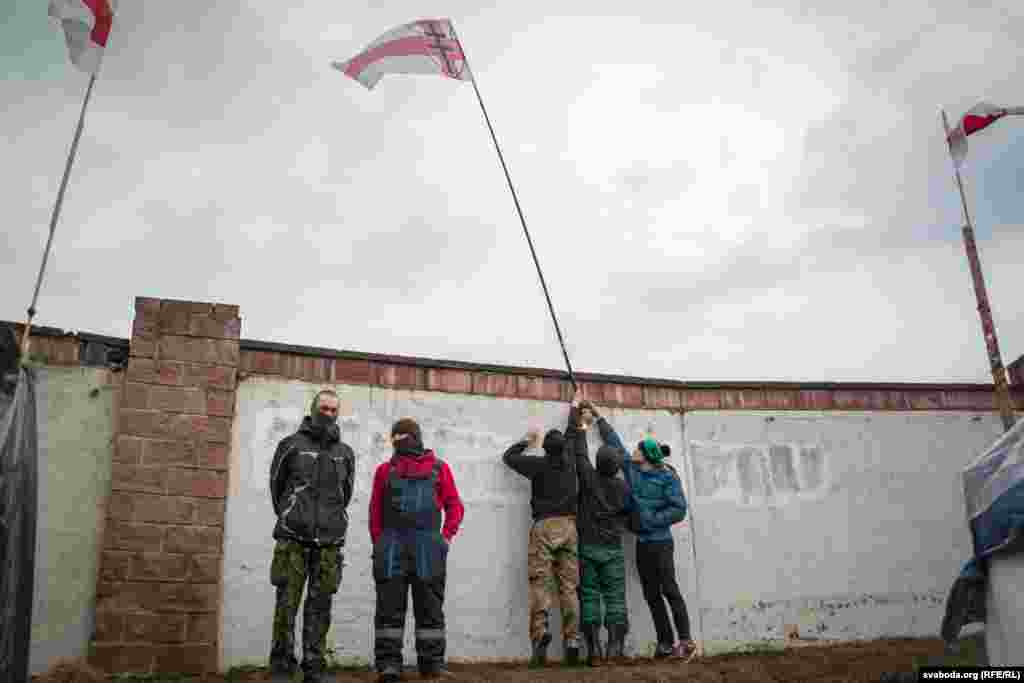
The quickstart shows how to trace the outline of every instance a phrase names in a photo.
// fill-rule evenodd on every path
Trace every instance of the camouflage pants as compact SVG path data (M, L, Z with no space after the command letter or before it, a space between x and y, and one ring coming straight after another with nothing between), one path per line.
M341 583L343 554L339 546L327 546L319 548L307 547L293 541L279 540L275 546L270 574L270 583L276 587L276 599L273 622L272 646L270 657L271 665L291 669L295 667L294 641L295 619L305 586L306 596L303 613L303 651L302 670L314 673L324 671L326 636L330 626L332 600Z
M576 523L573 517L555 517L540 520L534 523L530 531L528 557L530 632L531 641L540 639L547 630L548 612L552 605L552 594L557 592L562 616L562 633L564 642L576 642L578 635L577 616L579 612L577 590L579 572Z

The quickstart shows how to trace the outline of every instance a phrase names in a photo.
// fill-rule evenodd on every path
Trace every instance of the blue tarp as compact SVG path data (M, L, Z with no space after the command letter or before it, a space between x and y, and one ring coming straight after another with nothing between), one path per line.
M28 683L33 601L36 536L38 468L35 374L27 368L20 368L12 401L0 400L0 681L15 683Z
M1018 419L1015 425L965 468L962 477L967 520L972 535L974 555L965 565L954 583L947 600L946 611L941 628L942 638L949 643L955 640L963 626L973 623L984 623L988 560L994 553L1018 551L1024 544L1024 419Z

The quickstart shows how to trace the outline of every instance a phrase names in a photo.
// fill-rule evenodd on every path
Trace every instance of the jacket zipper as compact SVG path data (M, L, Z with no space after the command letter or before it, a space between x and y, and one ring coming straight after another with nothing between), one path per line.
M319 499L320 493L320 472L321 468L320 464L322 459L323 452L318 447L318 454L314 464L316 472L316 483L314 489L314 543L319 547L319 511L320 503Z

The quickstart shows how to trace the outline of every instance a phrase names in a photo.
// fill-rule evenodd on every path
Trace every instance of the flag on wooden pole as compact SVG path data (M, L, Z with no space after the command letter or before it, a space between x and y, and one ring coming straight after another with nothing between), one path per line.
M953 160L957 168L961 167L966 157L967 151L967 137L986 128L1007 115L1024 115L1024 106L1014 107L1001 107L985 102L979 102L961 116L955 127L947 131L947 140Z
M51 217L48 235L31 302L28 308L21 346L22 363L27 362L29 355L31 325L36 314L36 306L70 174L83 128L85 116L104 52L112 29L116 0L50 0L48 14L62 23L71 62L77 67L90 75L78 121Z
M87 73L94 74L98 72L111 30L116 6L116 0L50 0L48 15L59 21L64 31L70 59L75 66Z
M575 390L577 385L564 341L518 198L476 80L472 75L464 50L450 19L426 19L403 24L381 35L359 54L344 62L331 62L334 67L371 89L388 73L403 74L438 74L448 78L471 82L502 167L527 241L532 255L555 328L572 385Z

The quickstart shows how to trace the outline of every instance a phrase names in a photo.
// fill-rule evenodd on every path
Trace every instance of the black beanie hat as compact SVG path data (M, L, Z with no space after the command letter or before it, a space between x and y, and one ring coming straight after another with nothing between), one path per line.
M558 429L551 429L545 435L542 446L545 452L550 455L559 455L563 452L565 443L564 435Z
M394 423L391 430L392 437L402 434L407 434L412 437L408 439L403 439L396 444L397 447L408 446L406 447L423 448L421 431L420 427L414 419L407 417L399 420Z

